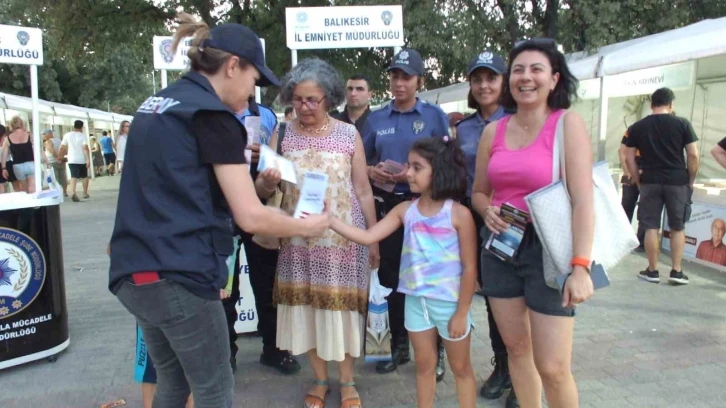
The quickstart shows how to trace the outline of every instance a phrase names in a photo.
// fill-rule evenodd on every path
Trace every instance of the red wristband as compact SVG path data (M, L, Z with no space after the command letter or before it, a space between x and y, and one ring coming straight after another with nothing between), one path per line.
M571 266L581 266L585 268L589 271L591 266L591 261L583 257L573 257L572 261L571 262Z

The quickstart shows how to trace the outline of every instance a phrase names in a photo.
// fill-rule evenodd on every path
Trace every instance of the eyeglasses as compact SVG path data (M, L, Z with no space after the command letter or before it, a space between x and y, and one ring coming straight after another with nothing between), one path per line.
M303 105L307 106L308 109L312 110L316 110L322 101L326 99L325 95L319 100L318 101L307 99L309 100L304 100L300 98L294 98L292 101L292 106L296 109L300 109Z
M532 38L525 40L521 40L515 43L514 47L515 49L525 45L535 45L543 47L549 47L557 49L557 44L555 39L549 38Z

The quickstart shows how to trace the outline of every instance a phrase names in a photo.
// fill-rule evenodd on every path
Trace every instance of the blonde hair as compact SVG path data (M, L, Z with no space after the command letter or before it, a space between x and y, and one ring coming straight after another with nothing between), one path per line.
M16 115L12 117L9 123L9 132L7 133L11 133L19 129L25 129L25 123L21 117Z
M189 37L193 37L187 55L191 63L191 67L192 71L200 71L209 74L215 74L233 55L230 53L217 49L203 46L203 40L211 39L211 35L210 29L206 23L187 13L179 12L176 19L179 24L172 43L172 53L176 54L179 43ZM239 66L243 68L248 65L248 62L240 58Z
M129 134L127 133L129 132L123 133L123 129L124 125L129 124L130 126L130 122L126 120L125 120L121 122L119 129L117 133L117 135L125 134Z

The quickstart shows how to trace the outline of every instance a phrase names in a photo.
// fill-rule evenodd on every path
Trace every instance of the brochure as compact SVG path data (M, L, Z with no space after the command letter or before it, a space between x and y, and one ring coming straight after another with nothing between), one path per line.
M280 170L282 180L295 184L297 184L297 176L294 163L280 155L272 149L266 145L260 145L260 157L257 168L260 172L269 168Z
M315 214L321 214L324 209L328 180L328 175L323 173L311 172L307 172L305 175L299 197L293 217L296 218L302 218L308 215Z
M509 262L513 259L522 241L525 230L530 217L528 213L514 207L507 203L501 205L500 218L509 224L509 228L505 232L496 234L491 234L484 247L502 260Z
M248 116L244 118L244 125L246 130L247 136L247 146L250 146L254 144L260 144L260 140L261 118L258 116ZM252 153L249 149L245 149L245 157L248 163L251 163L251 157Z
M392 160L387 160L381 163L377 166L386 173L394 175L399 173L406 169L406 165L396 162ZM375 181L372 183L376 187L388 192L393 192L396 182L392 181L383 183Z

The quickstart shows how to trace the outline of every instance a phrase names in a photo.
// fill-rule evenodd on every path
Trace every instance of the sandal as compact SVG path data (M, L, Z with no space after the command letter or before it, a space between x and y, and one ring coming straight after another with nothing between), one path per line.
M341 400L341 408L348 408L355 407L362 408L361 400L359 395L355 397L351 397L347 398ZM355 387L356 383L353 381L346 383L340 383L341 388L351 387Z
M313 382L314 385L329 387L326 391L324 396L322 397L309 393L306 395L303 404L303 408L309 408L307 407L318 408L325 408L325 402L330 392L329 386L329 382L326 380L321 380L315 379Z

